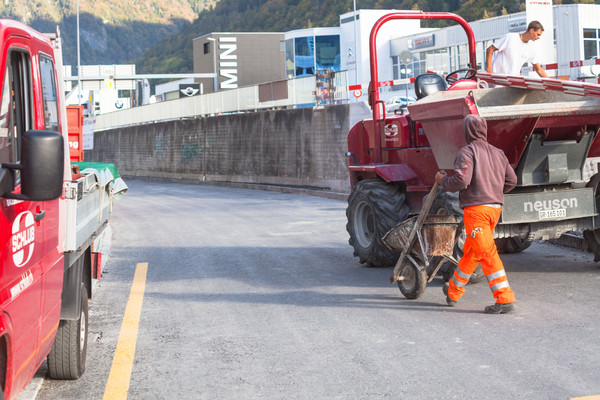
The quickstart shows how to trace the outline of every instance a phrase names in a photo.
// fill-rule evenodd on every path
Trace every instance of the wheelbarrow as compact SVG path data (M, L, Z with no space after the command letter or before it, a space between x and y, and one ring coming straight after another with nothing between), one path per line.
M437 192L438 184L436 183L425 201L420 214L409 218L393 227L383 238L384 245L393 250L402 252L390 278L392 284L398 282L399 289L407 299L417 299L422 295L427 285L436 275L443 263L447 260L457 265L457 261L453 256L453 252L456 242L456 233L461 220L453 215L428 215L432 204Z

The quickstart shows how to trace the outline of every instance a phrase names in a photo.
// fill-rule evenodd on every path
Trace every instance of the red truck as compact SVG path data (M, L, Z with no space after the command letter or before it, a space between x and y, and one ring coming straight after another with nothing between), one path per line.
M99 277L99 254L93 251L92 242L106 226L117 186L118 175L112 166L75 165L70 163L64 94L62 87L62 59L59 36L42 34L18 22L5 20L0 20L0 236L0 398L15 399L47 357L50 377L62 379L76 379L84 372L87 346L88 300L91 296L92 280Z

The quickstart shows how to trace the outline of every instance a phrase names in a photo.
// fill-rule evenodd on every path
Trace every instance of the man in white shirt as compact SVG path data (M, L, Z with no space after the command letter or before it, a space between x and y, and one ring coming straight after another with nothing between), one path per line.
M490 73L499 73L511 75L519 75L521 68L524 63L529 62L533 65L533 68L540 77L548 77L547 73L539 64L534 42L539 39L544 30L542 24L537 21L531 21L525 33L509 33L489 46L486 51L486 71Z

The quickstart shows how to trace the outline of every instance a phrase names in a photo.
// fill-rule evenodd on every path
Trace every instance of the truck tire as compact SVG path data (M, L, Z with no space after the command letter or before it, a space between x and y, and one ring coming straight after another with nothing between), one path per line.
M54 343L50 352L47 358L49 376L54 379L71 380L78 379L84 373L86 360L88 331L87 333L88 321L88 298L87 291L83 282L81 285L81 313L78 320L61 320L58 329Z
M398 281L398 286L403 295L408 299L416 299L420 297L425 290L428 279L427 278L427 273L421 270L411 263L409 262L405 262L400 272L400 276L404 279Z
M526 249L531 246L531 241L524 240L518 237L511 237L509 238L501 238L495 239L496 244L498 253L503 254L510 254L522 252Z
M585 250L593 254L594 254L594 262L600 261L600 229L598 228L592 230L585 230L583 233L585 248ZM591 177L589 181L586 185L586 187L593 187L594 191L596 206L596 210L600 210L600 173L596 173ZM595 225L598 226L599 216L595 217Z
M368 179L360 182L355 186L348 199L348 207L346 211L347 221L347 230L350 236L349 243L354 249L354 256L358 257L360 262L370 267L389 267L395 265L401 253L388 249L382 241L383 236L393 227L407 218L408 214L408 207L405 203L405 195L401 190L399 183L387 183L379 179Z

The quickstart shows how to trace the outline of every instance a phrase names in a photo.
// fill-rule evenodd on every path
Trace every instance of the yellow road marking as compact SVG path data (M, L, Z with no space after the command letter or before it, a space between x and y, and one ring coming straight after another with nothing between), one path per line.
M572 398L569 400L600 400L600 395L591 395L593 396L588 396Z
M136 269L130 293L123 320L115 354L103 398L104 400L127 399L128 392L135 352L136 342L146 281L148 263L138 263Z

